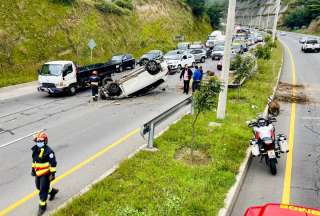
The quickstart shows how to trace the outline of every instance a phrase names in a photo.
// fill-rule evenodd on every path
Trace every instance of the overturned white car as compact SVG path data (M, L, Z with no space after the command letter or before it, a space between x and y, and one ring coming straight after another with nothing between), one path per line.
M154 89L163 83L164 83L167 78L169 72L167 63L164 61L161 62L157 60L151 60L143 67L137 68L131 72L117 80L112 80L111 78L107 78L103 81L103 85L100 89L100 95L101 99L107 99L129 97L129 96L138 95Z

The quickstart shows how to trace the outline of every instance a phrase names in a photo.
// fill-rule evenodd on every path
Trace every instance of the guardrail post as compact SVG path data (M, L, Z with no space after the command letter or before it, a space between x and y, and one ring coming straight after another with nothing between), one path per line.
M154 138L154 131L155 127L153 122L152 124L151 122L150 127L148 138L148 143L147 147L148 149L152 149L153 148Z

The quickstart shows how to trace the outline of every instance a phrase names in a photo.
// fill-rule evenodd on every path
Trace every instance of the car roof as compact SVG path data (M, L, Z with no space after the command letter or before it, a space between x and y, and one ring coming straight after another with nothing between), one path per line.
M320 210L309 208L298 206L293 205L277 204L267 204L263 206L257 206L248 208L245 214L245 216L313 216L320 215Z
M72 63L72 61L67 61L64 60L60 61L51 61L44 64L62 64L63 65Z

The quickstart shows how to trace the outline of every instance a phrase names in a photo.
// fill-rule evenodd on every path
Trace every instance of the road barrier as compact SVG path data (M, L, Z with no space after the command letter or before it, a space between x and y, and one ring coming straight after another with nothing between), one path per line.
M140 132L141 136L144 137L148 132L148 142L147 147L148 149L152 149L153 148L154 140L154 135L156 126L171 116L182 108L190 104L191 104L191 113L193 113L192 96L191 96L186 99L180 102L164 112L143 125Z

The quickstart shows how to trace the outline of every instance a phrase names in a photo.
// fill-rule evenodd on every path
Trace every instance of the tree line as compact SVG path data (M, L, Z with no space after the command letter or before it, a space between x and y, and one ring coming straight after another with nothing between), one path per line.
M319 17L320 17L320 0L295 0L289 4L289 8L287 13L284 18L284 25L289 28L292 29L296 28L300 28L304 26L309 26L312 21L313 20Z
M191 7L192 11L195 16L200 17L207 15L209 16L211 26L215 29L219 28L221 23L221 19L223 18L226 1L222 0L185 0L187 4Z

